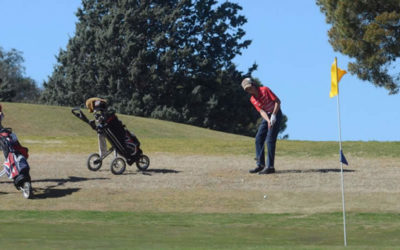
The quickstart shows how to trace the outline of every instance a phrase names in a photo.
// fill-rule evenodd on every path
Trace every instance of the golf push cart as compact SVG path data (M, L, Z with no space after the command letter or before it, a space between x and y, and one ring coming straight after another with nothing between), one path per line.
M131 166L134 162L139 170L144 171L150 166L150 160L148 156L144 155L140 147L140 143L136 136L129 131L125 127L115 114L115 112L107 110L107 104L105 100L98 98L91 98L86 101L86 105L91 113L94 113L95 120L89 120L80 108L73 108L72 113L78 118L91 126L91 128L97 131L99 142L99 153L93 153L88 157L87 164L88 169L95 172L101 168L103 160L112 153L114 153L114 158L111 163L111 172L116 175L122 174L126 168L126 163ZM108 150L105 138L112 145Z

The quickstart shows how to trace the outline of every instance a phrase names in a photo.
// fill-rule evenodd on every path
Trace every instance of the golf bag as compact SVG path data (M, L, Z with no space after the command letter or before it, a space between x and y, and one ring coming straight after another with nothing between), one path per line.
M114 112L97 111L95 114L96 123L92 122L90 123L93 129L97 129L98 133L103 133L106 137L112 146L114 147L118 154L122 155L126 160L126 162L130 165L137 161L142 154L142 150L140 148L140 143L137 137L127 129L117 117Z
M28 152L28 148L22 146L19 142L16 135L12 131L10 128L0 128L0 145L5 157L5 161L3 164L4 169L10 179L13 179L15 187L19 190L23 190L25 183L27 183L30 189L31 178L29 173L30 169L27 159L29 157ZM29 196L30 196L31 189L29 190Z

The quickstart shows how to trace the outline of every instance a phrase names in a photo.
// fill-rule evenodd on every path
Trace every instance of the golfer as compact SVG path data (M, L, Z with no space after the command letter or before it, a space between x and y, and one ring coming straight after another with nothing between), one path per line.
M263 118L256 135L255 141L256 151L257 167L248 171L251 173L270 174L275 172L274 163L276 142L282 117L282 113L280 107L280 99L267 87L257 87L251 78L245 78L241 83L244 90L251 95L250 101ZM267 161L267 165L265 165L265 142L267 145L268 154Z

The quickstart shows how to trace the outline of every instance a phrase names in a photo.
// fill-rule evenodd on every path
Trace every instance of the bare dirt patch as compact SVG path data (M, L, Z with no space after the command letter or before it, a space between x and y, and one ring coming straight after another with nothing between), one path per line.
M33 200L25 200L6 177L0 178L0 209L37 210L94 210L127 211L182 212L207 213L211 212L232 213L309 213L341 211L340 166L337 159L277 157L277 173L272 175L249 174L248 170L254 167L254 162L250 157L238 156L203 156L199 155L185 156L171 154L157 153L150 155L151 163L149 171L139 172L134 165L127 168L124 174L119 176L113 175L109 169L109 160L105 161L101 169L95 173L86 168L87 155L77 154L33 154L29 160L35 197ZM388 158L384 159L366 159L347 156L351 166L345 168L345 179L346 207L348 211L367 212L400 212L400 171L399 159Z

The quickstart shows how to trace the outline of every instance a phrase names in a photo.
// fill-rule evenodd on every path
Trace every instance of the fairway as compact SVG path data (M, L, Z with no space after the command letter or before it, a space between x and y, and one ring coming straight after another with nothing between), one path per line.
M342 238L340 221L341 213L318 214L312 215L284 214L275 215L267 214L209 214L187 213L144 213L120 212L52 211L52 212L1 212L1 225L0 231L3 235L9 232L18 231L18 235L14 234L1 238L0 243L3 249L11 249L21 247L33 249L180 249L332 249L341 249ZM398 236L400 232L400 217L389 214L358 214L350 213L349 240L352 245L346 249L395 249L400 243Z
M0 242L3 247L52 249L56 248L81 249L137 248L154 249L201 249L205 248L222 249L261 249L267 247L282 249L302 248L324 249L337 248L343 246L343 229L341 213L340 168L337 153L337 144L333 142L278 141L277 172L272 175L252 175L247 171L255 165L253 158L254 142L252 138L234 135L156 120L125 116L120 117L130 128L134 128L143 145L143 150L151 159L150 169L145 172L138 171L134 165L127 168L123 175L117 176L110 172L110 157L105 160L101 169L96 172L89 171L86 166L87 155L97 150L96 133L72 116L68 108L34 105L31 111L32 120L14 128L23 145L29 146L32 182L35 198L26 201L7 178L0 179L0 206L2 215L0 232L4 235L12 233L16 236L3 238ZM350 165L344 169L349 246L362 249L393 248L398 247L400 198L398 143L358 142L345 142L346 156ZM37 119L34 112L42 112L48 116L42 119ZM5 105L6 109L18 108L19 104ZM49 130L51 135L45 136L40 128ZM19 116L9 118L19 120ZM378 156L381 149L384 153Z

